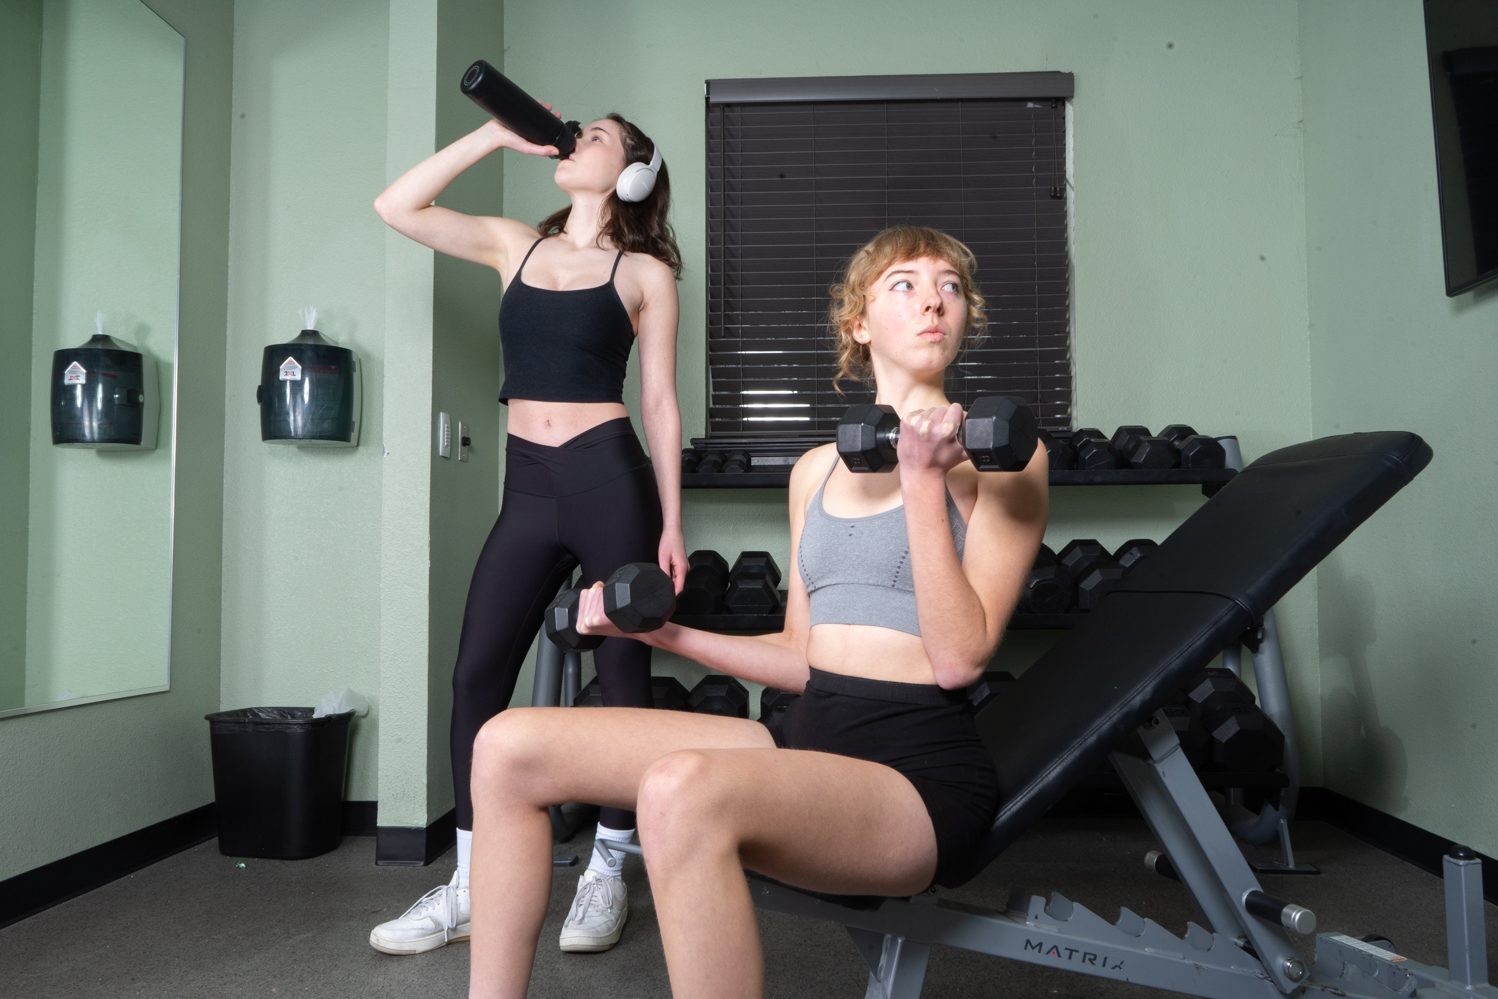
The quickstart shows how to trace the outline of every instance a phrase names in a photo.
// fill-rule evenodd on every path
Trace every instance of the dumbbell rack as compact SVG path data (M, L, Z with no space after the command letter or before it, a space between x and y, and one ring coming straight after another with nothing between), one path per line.
M1212 469L1126 469L1091 470L1071 469L1049 471L1049 483L1053 486L1120 485L1201 485L1204 496L1212 496L1238 472L1235 468ZM745 471L683 472L681 484L683 489L718 488L787 488L796 455L788 454L753 455L750 469ZM713 451L737 450L741 448L728 448L708 439L693 439L693 447L683 449L683 455ZM802 452L827 441L801 443Z

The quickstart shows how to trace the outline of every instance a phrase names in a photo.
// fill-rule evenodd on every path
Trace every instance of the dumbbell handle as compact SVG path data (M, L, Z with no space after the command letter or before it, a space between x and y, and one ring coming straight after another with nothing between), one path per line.
M566 651L597 648L605 636L578 633L580 603L586 587L579 587L563 592L547 608L545 614L546 632L549 639ZM671 587L670 577L652 563L634 563L622 567L604 582L605 613L614 626L627 633L648 630L659 625L641 627L639 621L632 626L628 620L616 613L616 609L622 613L628 597L628 589L619 577L628 571L634 571L637 579L641 572L655 576L668 591ZM669 607L662 608L667 618L674 608L674 594Z
M581 634L577 632L577 608L583 588L576 587L564 591L555 598L545 611L545 631L547 638L565 652L570 652L595 649L603 642L603 636ZM570 602L571 606L563 610L563 605Z
M885 434L885 439L891 448L897 448L900 438L900 425L898 424ZM957 428L956 435L956 439L966 448L964 436L964 432L966 425L966 419L964 418Z

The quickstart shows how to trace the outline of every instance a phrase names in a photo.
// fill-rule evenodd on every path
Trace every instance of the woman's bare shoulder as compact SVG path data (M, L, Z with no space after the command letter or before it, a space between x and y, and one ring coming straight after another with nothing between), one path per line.
M803 454L792 468L789 486L789 505L793 514L803 514L812 494L827 475L832 463L837 460L835 444L829 443L811 449Z
M676 277L670 266L651 254L640 252L626 252L620 264L620 270L627 278L639 283L642 288L653 291L669 288L674 289L676 284Z

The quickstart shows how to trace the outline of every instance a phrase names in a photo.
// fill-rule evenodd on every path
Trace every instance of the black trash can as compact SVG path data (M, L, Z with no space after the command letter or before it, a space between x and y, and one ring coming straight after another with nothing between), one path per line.
M205 715L209 721L220 852L227 856L300 860L328 852L339 846L349 735L352 711L315 718L311 707L256 707Z

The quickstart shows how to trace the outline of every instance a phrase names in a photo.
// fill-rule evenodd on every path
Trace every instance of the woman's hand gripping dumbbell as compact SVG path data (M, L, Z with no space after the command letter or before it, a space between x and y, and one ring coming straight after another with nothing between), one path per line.
M573 588L558 596L546 610L544 623L546 636L564 652L592 649L600 645L606 634L579 632L580 621L589 619L588 606L600 598L592 594L601 588L602 608L608 622L625 635L658 630L675 610L675 586L671 578L654 563L628 563L616 571L605 581L590 588Z
M976 399L964 420L956 404L946 410L923 411L911 416L925 426L932 421L960 420L956 438L978 471L1019 471L1027 466L1037 447L1038 436L1033 413L1021 400L1011 397L995 396ZM901 419L891 406L884 404L858 404L849 408L840 421L837 430L837 452L848 468L855 472L881 472L893 469L898 461Z

